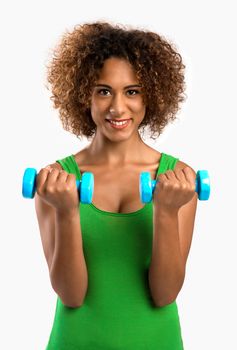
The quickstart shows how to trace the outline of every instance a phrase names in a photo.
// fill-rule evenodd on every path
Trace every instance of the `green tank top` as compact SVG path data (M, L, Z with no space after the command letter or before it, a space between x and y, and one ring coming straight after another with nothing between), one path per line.
M70 308L64 305L57 295L57 299L54 320L46 350L183 350L183 344L179 316L176 301L163 307L156 307L151 296L148 281L148 272L152 249L153 225L153 205L151 201L137 211L128 213L114 213L101 210L93 204L80 204L80 215L84 254L88 272L88 289L83 305L79 308ZM57 161L66 172L75 174L77 179L81 179L81 173L73 155ZM174 169L178 159L162 152L156 176L170 169Z

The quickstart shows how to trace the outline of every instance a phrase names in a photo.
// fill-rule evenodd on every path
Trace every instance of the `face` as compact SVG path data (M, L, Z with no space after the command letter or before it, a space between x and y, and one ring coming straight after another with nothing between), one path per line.
M99 79L97 80L92 92L91 107L91 115L95 124L97 125L97 130L96 132L110 139L116 140L127 139L134 133L138 134L138 128L145 115L145 107L142 96L142 87L139 83L134 70L128 61L114 57L105 60L102 70L100 72ZM118 121L127 120L125 125L115 125L110 122L111 119Z

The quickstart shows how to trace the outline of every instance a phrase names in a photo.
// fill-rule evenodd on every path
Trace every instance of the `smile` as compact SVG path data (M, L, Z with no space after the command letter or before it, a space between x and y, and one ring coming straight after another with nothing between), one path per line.
M106 121L109 122L110 126L113 128L118 129L122 129L128 126L131 120L132 119L125 120L127 121L117 122L110 120L107 119Z

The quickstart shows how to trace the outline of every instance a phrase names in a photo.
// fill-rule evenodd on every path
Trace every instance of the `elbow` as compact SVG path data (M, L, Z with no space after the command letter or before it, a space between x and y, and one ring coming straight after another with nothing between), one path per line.
M183 274L182 277L175 285L171 286L173 287L160 284L160 286L156 283L154 283L154 278L153 280L149 274L149 281L150 293L154 303L155 307L163 307L168 305L171 304L176 301L178 295L182 287L184 279L184 278Z
M84 297L83 299L81 298L69 298L64 296L60 296L58 293L58 295L64 306L75 309L75 308L79 308L83 306L84 302Z
M155 306L155 307L160 308L160 307L164 307L174 302L175 302L176 298L169 298L165 297L167 298L159 299L157 300L153 299Z
M158 307L163 307L168 305L172 303L176 300L177 296L178 293L168 293L166 289L166 291L162 291L156 288L152 288L150 285L150 293L154 306L160 308Z
M83 306L84 302L84 297L83 299L81 298L78 299L66 298L58 295L64 305L64 306L75 309L75 308L79 308Z
M55 282L52 277L51 280L51 285L54 291L57 295L61 301L64 306L75 309L76 308L80 308L84 303L87 291L87 287L82 290L81 289L76 291L75 288L73 290L68 288L60 288L58 284L54 283Z
M83 304L84 303L78 302L74 303L70 302L69 303L65 301L60 298L64 306L68 307L69 308L74 308L72 309L80 308Z
M64 306L75 309L75 308L79 308L83 305L84 301L84 297L79 297L79 295L75 296L76 295L68 295L68 293L64 293L60 291L56 288L52 286L54 291L57 295L61 301Z
M173 294L165 293L160 293L158 294L151 290L151 294L155 307L159 307L158 308L167 306L167 305L171 304L176 301L177 296L179 293L180 292L171 293Z
M167 294L169 293L162 295L164 294L157 295L155 297L153 293L151 293L154 303L156 307L162 307L166 306L175 302L179 293L181 289L181 287L177 292L177 290L173 293L171 294Z

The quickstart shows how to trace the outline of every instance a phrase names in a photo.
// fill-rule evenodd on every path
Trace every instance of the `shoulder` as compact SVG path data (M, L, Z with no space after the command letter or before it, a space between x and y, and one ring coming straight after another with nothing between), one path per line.
M84 165L84 164L93 163L90 160L91 158L88 151L88 147L86 147L82 149L78 152L74 154L73 153L74 158L77 163L77 164Z

